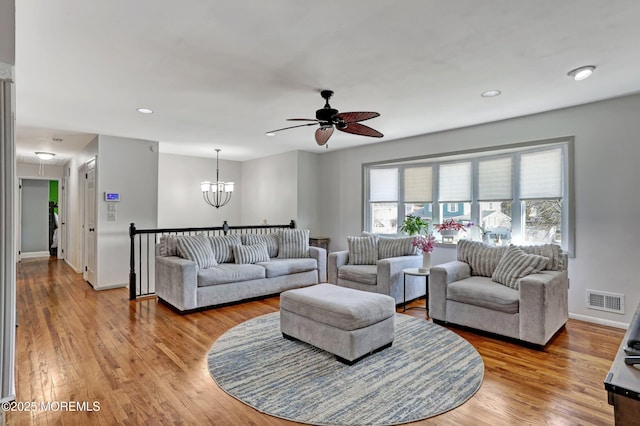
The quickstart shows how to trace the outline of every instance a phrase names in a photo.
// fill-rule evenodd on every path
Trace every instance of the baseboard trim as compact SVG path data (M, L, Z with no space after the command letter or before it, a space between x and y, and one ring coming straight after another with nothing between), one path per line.
M23 259L31 258L50 257L50 252L48 251L42 251L40 252L25 252L20 254L20 258Z
M118 288L128 287L128 283L124 283L122 284L115 284L106 286L96 287L94 285L94 290L98 291L107 290Z
M64 259L63 259L68 266L76 273L81 273L81 271L77 269L75 265L71 264L66 258Z
M607 326L624 329L628 329L629 324L621 322L614 321L583 315L579 314L569 313L569 318L586 322Z

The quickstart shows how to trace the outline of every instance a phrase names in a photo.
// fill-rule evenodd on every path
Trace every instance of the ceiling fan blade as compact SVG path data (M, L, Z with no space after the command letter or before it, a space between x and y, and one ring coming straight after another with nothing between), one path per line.
M346 124L351 123L358 122L378 117L380 114L376 112L346 112L342 113L339 113L333 116L343 120Z
M319 146L322 146L326 144L333 133L335 127L331 126L325 126L317 129L315 133L315 137L316 141Z
M372 128L358 123L349 123L348 125L336 127L341 131L349 133L354 134L365 136L381 138L383 134Z
M287 119L287 121L310 121L317 122L320 120L315 119L297 118L289 118L291 119Z
M319 124L315 122L314 123L310 123L293 126L282 128L266 132L266 134L274 133L285 130L294 128L301 127L317 125Z

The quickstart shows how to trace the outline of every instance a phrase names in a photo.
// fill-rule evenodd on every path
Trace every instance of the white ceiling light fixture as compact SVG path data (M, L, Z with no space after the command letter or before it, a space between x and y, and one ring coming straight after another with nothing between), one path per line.
M35 155L41 160L48 160L52 159L55 155L54 153L48 152L35 152Z
M266 132L265 134L266 136L270 136L272 137L277 135L275 134L277 133L273 132L269 131L271 132Z
M500 90L493 89L495 90L489 90L482 93L481 92L481 97L488 98L490 98L498 96L502 93L501 92Z
M219 155L220 149L215 149L216 153L216 182L205 181L201 182L201 189L205 202L211 206L218 208L224 206L230 201L234 188L234 182L224 182L219 180Z
M137 108L137 110L139 113L146 114L152 114L153 112L153 110L146 108Z
M590 65L586 66L583 66L572 70L567 73L567 75L574 79L576 81L580 81L585 79L592 75L592 74L596 68L596 66Z

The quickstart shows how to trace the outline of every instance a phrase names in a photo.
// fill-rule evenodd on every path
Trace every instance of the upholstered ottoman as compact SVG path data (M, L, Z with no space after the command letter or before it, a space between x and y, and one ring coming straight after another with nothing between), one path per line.
M369 354L391 346L394 336L395 299L391 296L351 289L330 284L319 284L314 286L285 291L280 296L280 318L281 332L285 338L300 340L336 355L339 360L350 365Z

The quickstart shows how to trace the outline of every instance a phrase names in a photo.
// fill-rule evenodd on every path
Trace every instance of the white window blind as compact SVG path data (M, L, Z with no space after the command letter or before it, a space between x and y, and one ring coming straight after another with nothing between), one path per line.
M560 148L521 155L520 172L520 199L527 199L562 198L562 152Z
M440 166L439 173L439 202L469 202L471 199L471 162L462 162L460 163L444 164Z
M480 161L478 165L478 201L487 201L510 200L512 197L512 157Z
M369 199L373 202L380 201L396 201L398 198L398 168L390 168L388 169L370 169L370 183L369 187L370 195Z
M412 167L404 169L404 202L432 202L432 167Z

